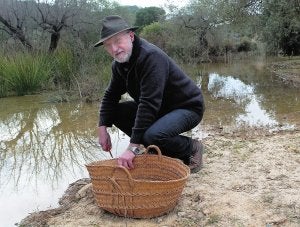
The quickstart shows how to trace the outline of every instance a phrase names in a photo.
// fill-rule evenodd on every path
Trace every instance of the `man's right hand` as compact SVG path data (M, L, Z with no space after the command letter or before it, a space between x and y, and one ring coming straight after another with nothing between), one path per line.
M107 131L107 127L105 126L100 126L98 129L99 143L103 150L108 152L109 151L110 151L112 147L111 140L109 133Z

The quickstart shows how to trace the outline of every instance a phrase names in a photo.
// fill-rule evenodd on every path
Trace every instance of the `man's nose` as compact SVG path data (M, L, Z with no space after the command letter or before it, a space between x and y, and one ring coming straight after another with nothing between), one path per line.
M111 43L111 48L112 52L116 52L118 49L118 45L117 45L113 43L112 45Z

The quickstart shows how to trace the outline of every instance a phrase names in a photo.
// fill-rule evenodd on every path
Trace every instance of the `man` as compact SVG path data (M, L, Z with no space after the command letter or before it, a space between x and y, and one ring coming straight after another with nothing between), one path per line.
M197 86L175 63L166 53L154 45L136 36L134 32L138 27L130 27L123 18L113 15L105 18L102 21L101 39L94 45L95 47L103 45L105 49L114 59L112 66L112 77L109 85L105 92L100 108L99 135L99 143L104 151L110 151L112 147L110 136L106 128L114 125L130 137L130 142L128 146L118 159L118 164L129 169L134 168L133 163L134 156L141 153L141 146L156 145L161 149L163 155L180 159L189 166L192 173L200 170L202 165L202 143L180 134L189 130L198 125L202 118L204 110L204 103L201 90ZM127 93L134 99L131 101L121 101L121 95Z

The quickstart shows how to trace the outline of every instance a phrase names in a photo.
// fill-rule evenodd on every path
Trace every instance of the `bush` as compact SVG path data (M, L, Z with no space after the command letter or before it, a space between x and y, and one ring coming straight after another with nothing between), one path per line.
M150 42L154 44L163 49L165 49L166 43L166 41L164 29L163 25L158 22L155 22L151 24L146 26L145 26L140 34L140 36L144 38Z
M255 43L250 40L246 38L243 38L239 44L237 46L237 51L240 52L247 52L255 50L257 47L256 43Z

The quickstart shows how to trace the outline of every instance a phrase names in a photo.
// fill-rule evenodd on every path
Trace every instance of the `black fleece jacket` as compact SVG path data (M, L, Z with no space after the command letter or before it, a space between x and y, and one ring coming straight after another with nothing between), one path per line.
M143 39L136 36L133 45L133 50L129 62L123 63L113 62L112 67L112 77L109 85L105 92L100 109L100 117L99 126L104 126L111 127L114 121L113 114L122 95L127 92L134 100L138 104L138 108L134 125L132 131L130 142L140 144L144 133L159 117L175 109L188 109L198 113L202 118L204 110L204 102L201 90L175 63L170 57L159 48Z

